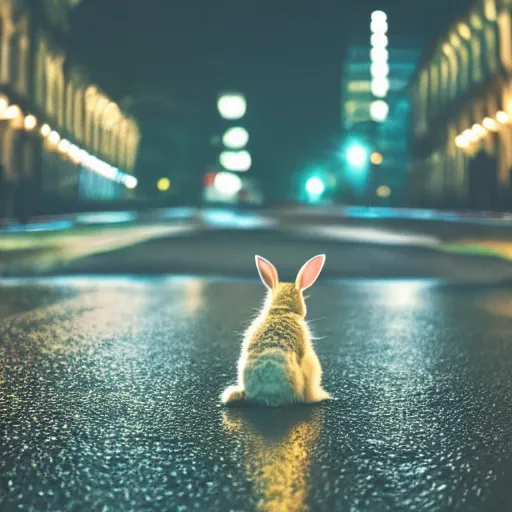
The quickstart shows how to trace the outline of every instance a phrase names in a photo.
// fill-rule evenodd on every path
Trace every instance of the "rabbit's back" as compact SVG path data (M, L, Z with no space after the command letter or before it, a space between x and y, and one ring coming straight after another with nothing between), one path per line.
M269 350L279 350L289 353L296 353L299 363L304 354L307 332L303 321L293 313L283 312L276 312L270 311L266 316L250 333L247 347L249 355L256 357L260 354L262 354Z
M251 335L247 349L247 354L243 370L243 379L247 398L252 401L272 406L286 405L302 401L304 392L304 378L300 365L304 354L305 330L299 319L294 315L281 313L276 315L269 314L259 326L255 328Z

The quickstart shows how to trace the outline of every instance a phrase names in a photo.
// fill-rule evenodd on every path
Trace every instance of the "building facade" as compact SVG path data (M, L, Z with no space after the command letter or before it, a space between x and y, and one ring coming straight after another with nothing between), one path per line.
M342 182L342 197L349 202L375 205L404 206L408 201L408 194L410 163L408 143L408 134L410 130L410 105L408 93L409 81L416 68L420 53L418 43L414 41L397 41L393 38L390 46L380 50L384 57L382 64L385 68L384 89L385 95L386 115L377 120L372 113L372 106L379 98L375 96L375 80L372 76L372 53L374 49L368 44L353 45L349 48L343 68L341 116L345 153L356 147L360 147L361 162L352 162L345 157L344 175Z
M85 71L66 52L64 43L69 11L78 0L0 0L0 162L2 169L0 180L0 216L13 216L19 206L28 206L31 213L47 212L59 204L71 204L81 200L113 199L132 196L138 180L133 176L140 138L139 129L134 119L129 116L96 85L90 82Z
M512 166L512 34L511 30L512 0L477 0L471 9L453 23L442 37L425 53L412 83L411 94L413 124L412 145L414 156L413 176L414 180L413 198L415 205L427 207L455 207L485 210L509 210L512 206L510 170Z

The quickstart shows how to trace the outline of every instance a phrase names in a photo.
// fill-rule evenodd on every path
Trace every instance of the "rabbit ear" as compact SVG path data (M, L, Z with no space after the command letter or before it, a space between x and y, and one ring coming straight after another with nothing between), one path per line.
M305 263L299 272L297 276L296 282L296 286L302 291L306 290L314 284L318 278L324 265L326 258L327 257L323 254L314 257Z
M263 283L267 288L271 290L275 289L279 281L278 274L276 269L273 264L264 258L260 256L256 255L255 258L257 268L261 279Z

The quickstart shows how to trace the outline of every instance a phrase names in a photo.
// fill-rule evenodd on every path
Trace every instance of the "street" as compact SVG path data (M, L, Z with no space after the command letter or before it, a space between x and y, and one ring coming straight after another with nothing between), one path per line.
M74 260L39 277L11 277L0 280L0 412L3 421L0 442L0 510L124 511L161 510L265 511L398 510L472 511L509 510L512 506L509 484L512 473L512 317L511 264L503 259L449 253L418 245L322 240L270 227L249 230L227 227L178 233ZM324 386L336 399L321 405L279 409L225 409L218 396L235 378L241 335L263 300L264 292L253 264L256 252L274 261L283 279L292 279L303 260L324 250L328 256L324 275L310 293L308 317L324 372ZM422 234L429 241L436 233Z

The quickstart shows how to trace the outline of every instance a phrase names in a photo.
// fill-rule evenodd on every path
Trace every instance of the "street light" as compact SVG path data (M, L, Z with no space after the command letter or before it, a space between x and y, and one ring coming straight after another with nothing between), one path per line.
M214 186L221 194L225 195L232 196L236 194L241 190L242 186L242 182L239 176L235 174L228 172L220 172L215 175L214 181Z
M323 181L318 177L312 177L307 180L306 185L306 190L309 195L313 197L319 197L324 193L325 189L325 185Z
M368 150L363 146L359 144L352 144L347 150L347 155L346 153L348 163L353 167L360 168L364 167L367 162L368 158Z
M242 118L245 115L247 106L245 98L242 94L236 93L229 93L223 95L219 97L217 104L218 110L220 114L224 119L233 120Z
M219 161L223 168L229 171L233 171L244 172L249 170L252 164L252 160L249 152L245 150L240 151L223 151L219 157Z
M169 178L165 177L161 177L157 182L157 188L158 190L163 192L169 190L171 185Z
M389 106L385 101L381 100L377 100L372 102L370 106L370 116L374 121L381 122L385 121L388 115L389 111Z
M249 136L247 130L242 127L232 127L227 130L224 134L222 139L224 146L225 146L231 149L240 149L246 146L247 142L248 144Z

